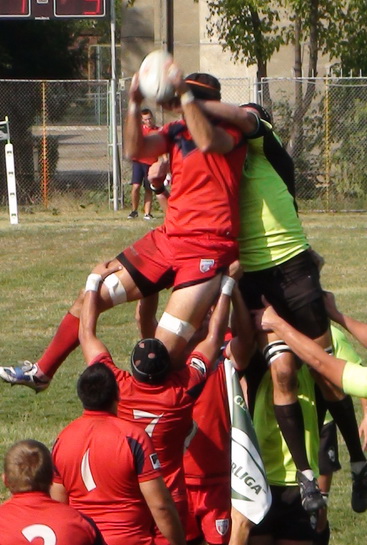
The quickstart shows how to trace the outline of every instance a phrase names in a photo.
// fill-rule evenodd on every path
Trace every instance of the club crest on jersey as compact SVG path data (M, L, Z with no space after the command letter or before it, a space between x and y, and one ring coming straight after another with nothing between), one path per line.
M219 534L223 536L228 532L229 528L229 519L217 519L215 522L216 526L216 529Z
M152 465L153 468L156 469L161 469L161 466L158 457L156 453L152 453L154 454L150 454L150 458Z
M205 273L209 271L214 266L215 262L215 260L213 259L201 259L200 264L200 272Z
M203 375L207 374L206 373L206 368L204 362L198 358L194 357L191 359L190 366L195 368L196 369Z

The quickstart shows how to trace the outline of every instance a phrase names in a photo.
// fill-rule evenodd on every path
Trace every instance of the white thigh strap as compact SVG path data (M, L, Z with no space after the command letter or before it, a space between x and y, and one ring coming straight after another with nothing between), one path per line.
M112 302L114 306L123 303L127 301L127 297L125 289L117 275L114 273L105 278L103 282L107 289L111 298Z
M183 337L188 342L192 336L195 332L195 328L188 322L179 319L166 312L164 312L158 324L158 326L167 330L173 333L178 336Z

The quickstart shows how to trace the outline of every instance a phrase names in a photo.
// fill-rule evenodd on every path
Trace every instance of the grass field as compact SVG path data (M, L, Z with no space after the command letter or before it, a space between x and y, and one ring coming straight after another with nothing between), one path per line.
M157 224L159 220L149 223L142 220L126 221L128 210L115 213L86 213L53 216L47 213L21 215L19 226L10 226L6 210L0 212L1 292L0 306L1 324L0 364L5 365L28 359L35 362L52 336L60 320L84 283L88 273L95 263L113 257L124 247ZM367 214L306 214L301 217L312 246L325 257L326 262L322 275L324 287L335 292L339 306L359 319L366 320L367 287L366 278ZM0 383L0 460L8 446L17 440L30 437L40 440L51 446L56 434L70 421L82 412L75 391L75 381L84 367L81 352L78 348L60 369L48 390L39 395L24 387L11 387L5 383ZM345 447L341 442L340 446L343 469L336 475L330 501L331 541L333 545L364 544L367 525L367 514L357 515L350 509L350 476ZM99 320L99 334L110 349L117 363L123 367L127 365L129 353L138 336L134 320L135 304L131 303L107 312ZM0 500L6 497L5 489L0 487ZM167 293L161 296L161 306L166 301ZM367 353L357 348L362 357Z

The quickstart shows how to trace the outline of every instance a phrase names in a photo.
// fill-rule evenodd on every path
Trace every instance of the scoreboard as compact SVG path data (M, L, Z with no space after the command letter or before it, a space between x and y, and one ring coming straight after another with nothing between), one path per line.
M109 4L111 0L0 0L0 19L11 19L15 20L28 19L57 19L76 18L80 19L87 18L94 19L103 18L107 18L109 14Z

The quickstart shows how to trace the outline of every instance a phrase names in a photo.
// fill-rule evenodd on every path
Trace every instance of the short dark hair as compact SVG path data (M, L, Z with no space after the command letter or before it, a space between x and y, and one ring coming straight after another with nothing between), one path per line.
M153 384L159 384L163 382L169 372L171 365L169 354L165 346L160 340L153 338L148 338L144 339L141 339L135 346L131 354L131 367L133 376L138 381Z
M241 107L249 107L255 109L259 114L260 118L271 124L272 124L272 119L270 114L264 107L257 103L246 103L241 105Z
M40 491L48 493L53 479L53 466L50 452L44 444L38 441L31 439L27 439L15 443L7 452L5 456L4 463L5 484L12 494L35 491Z
M103 363L97 362L86 368L79 378L77 384L77 393L85 409L93 411L110 411L114 403L119 400L119 388L113 371Z
M221 100L221 84L217 78L209 74L205 73L200 73L196 72L192 73L185 77L185 81L189 86L196 99L209 100Z
M153 114L152 112L149 108L145 108L141 110L141 115L148 115L148 114L152 116L153 118Z

